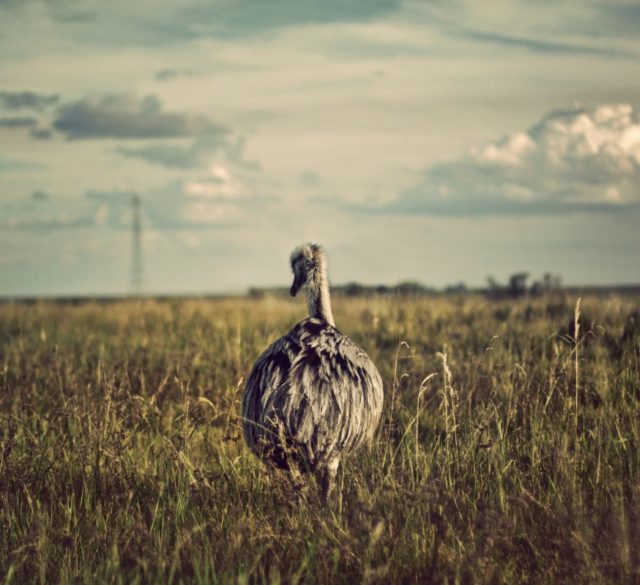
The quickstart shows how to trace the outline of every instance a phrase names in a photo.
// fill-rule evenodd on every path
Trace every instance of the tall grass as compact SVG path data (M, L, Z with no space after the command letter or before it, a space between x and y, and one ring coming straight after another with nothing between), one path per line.
M258 354L304 315L302 305L273 299L213 301L145 301L65 306L48 303L0 306L0 578L3 582L196 583L406 582L427 583L637 583L640 578L640 325L637 299L619 297L535 300L493 302L471 297L427 299L336 299L335 314L339 327L370 353L380 370L387 389L384 420L371 448L346 462L339 476L339 491L329 510L321 505L314 485L298 490L264 468L244 447L238 417L243 379Z

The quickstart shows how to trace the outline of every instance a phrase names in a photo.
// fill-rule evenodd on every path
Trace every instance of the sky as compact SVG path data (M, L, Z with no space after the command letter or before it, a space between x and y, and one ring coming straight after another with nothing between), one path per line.
M549 270L571 285L640 283L640 4L634 0L449 1L353 0L111 0L0 0L0 296L128 294L132 289L132 200L141 199L142 290L149 294L241 292L252 286L287 286L291 278L288 257L293 247L308 240L322 244L328 253L331 282L394 283L412 279L436 288L460 282L479 287L489 276L504 281L514 272L527 271L536 279Z

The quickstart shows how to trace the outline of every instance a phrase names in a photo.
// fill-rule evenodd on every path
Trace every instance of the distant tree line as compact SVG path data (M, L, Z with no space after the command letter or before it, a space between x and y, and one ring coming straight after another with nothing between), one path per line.
M352 282L341 285L331 286L331 293L351 297L360 296L387 295L420 296L437 294L439 291L433 287L429 287L417 281L404 281L394 285L368 285L356 282ZM261 288L253 287L249 289L248 294L253 298L259 298L269 295L279 296L284 295L288 295L290 289L283 287L279 287Z
M562 281L560 276L548 272L543 275L541 279L534 281L528 286L529 273L525 272L518 272L511 275L505 285L498 282L492 277L488 277L486 293L491 298L518 298L526 296L539 296L560 291L562 288Z
M404 281L394 285L365 285L360 283L354 282L332 287L332 292L346 296L392 295L401 295L405 296L414 295L430 295L438 293L435 288L426 286L418 281Z
M352 282L331 287L332 293L349 297L378 295L387 296L423 296L439 294L463 294L469 292L484 293L492 299L509 298L519 298L525 296L537 296L562 290L562 282L560 276L547 272L538 280L528 283L529 277L528 272L519 272L511 275L506 283L502 284L492 277L488 277L486 288L469 289L463 281L438 289L413 280L403 281L395 285L369 285L356 282ZM248 292L249 296L253 298L261 298L267 296L288 296L290 290L285 287L251 287Z

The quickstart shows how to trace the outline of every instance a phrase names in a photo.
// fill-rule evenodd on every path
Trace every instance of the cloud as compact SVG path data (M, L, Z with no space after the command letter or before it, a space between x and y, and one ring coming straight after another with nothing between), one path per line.
M115 229L129 229L131 225L131 205L134 198L138 198L141 203L143 229L166 230L192 229L197 230L236 227L246 222L253 210L264 210L264 206L271 200L267 197L256 197L251 186L242 175L236 176L227 168L221 165L213 165L206 170L184 180L173 181L159 188L140 193L126 189L100 190L90 190L85 193L85 203L89 203L89 207L97 225L103 225Z
M610 0L594 6L595 13L596 18L594 18L595 30L590 30L591 33L597 32L598 33L603 30L611 32L615 32L616 37L625 36L629 36L633 38L637 38L638 27L640 26L640 6L636 0Z
M31 13L41 14L72 39L111 46L164 46L206 38L247 38L274 34L292 26L320 25L347 22L366 22L398 9L401 0L327 0L320 2L313 0L280 0L276 2L219 0L214 2L207 0L196 0L187 3L176 0L165 0L160 6L143 0L134 4L120 0L107 4L89 1L81 7L65 1L36 3L39 8L27 8L32 3L13 0L0 1L0 11L4 5L11 8L11 12L23 18Z
M16 201L5 201L0 204L0 215L3 219L0 223L0 227L4 230L26 231L44 234L54 231L95 227L96 223L96 206L85 202L65 199L52 199L48 193L37 190L32 193L30 198Z
M223 127L216 124L203 115L194 113L163 111L161 102L156 96L150 95L143 98L138 98L129 95L113 94L114 95L91 96L60 106L52 127L65 134L68 139L117 138L123 139L138 138L170 138L209 135L223 135L228 131Z
M246 142L246 137L240 137L230 141L226 134L221 133L217 135L197 137L188 145L152 143L139 147L119 147L115 149L117 153L128 157L141 159L150 164L171 168L182 169L201 168L211 161L213 155L220 152L225 155L229 162L241 169L252 172L257 172L261 170L261 165L257 161L247 159L245 154Z
M179 41L208 37L228 38L245 37L271 33L294 26L368 21L397 9L401 4L400 0L353 0L346 2L339 0L326 0L320 3L315 0L280 0L276 2L257 1L240 3L229 1L212 3L208 1L198 1L183 5L177 4L170 7L163 13L157 14L157 18L139 20L139 9L129 15L135 22L136 27L142 36L142 42L165 42L173 40Z
M53 198L48 192L38 189L33 191L28 199L8 200L0 203L0 228L10 230L31 232L44 234L56 231L84 228L107 228L115 230L127 230L131 229L132 205L133 198L138 196L135 192L124 190L90 190L81 198L62 196Z
M5 109L12 110L28 109L37 111L41 111L56 104L59 99L58 95L50 94L52 95L40 94L30 91L12 92L2 91L0 94L0 103Z
M37 119L31 116L23 116L19 117L12 117L0 118L0 127L9 128L20 128L31 127L37 124Z
M45 201L47 200L51 197L48 193L41 190L37 190L33 191L31 196L33 200L38 201Z
M95 222L97 226L105 226L119 230L130 230L132 223L132 209L135 202L143 201L141 194L135 191L126 189L112 189L110 190L89 190L85 192L85 198L90 204Z
M354 0L346 3L341 0L326 0L320 3L313 0L284 0L276 3L258 1L249 6L230 2L214 7L209 4L201 4L183 12L185 16L189 15L196 22L203 23L200 29L204 32L210 30L219 36L229 37L255 34L264 31L270 31L298 25L327 24L345 22L358 22L370 20L388 13L398 8L402 3L398 0ZM193 27L197 31L199 27Z
M428 20L449 36L503 49L521 50L548 56L576 56L610 58L638 58L637 48L624 42L624 30L637 32L637 26L633 28L639 12L633 8L633 0L612 0L608 2L582 2L561 0L553 3L553 8L549 2L530 3L522 0L503 4L499 10L487 11L484 3L475 0L445 4L440 2L426 3L421 7Z
M60 230L91 227L95 226L95 219L90 216L70 215L62 215L58 217L41 218L35 217L30 218L12 219L0 222L0 227L7 229L38 232L43 233Z
M143 200L143 214L152 228L160 230L190 229L194 230L228 228L250 225L257 220L261 220L275 199L261 189L258 195L253 182L253 175L242 170L217 163L187 179L172 182L161 188L145 193Z
M226 166L214 164L202 172L195 173L185 180L173 181L159 188L145 191L135 191L127 189L89 189L80 198L67 196L53 197L45 190L35 189L28 198L0 200L0 229L46 234L50 232L81 228L130 231L132 223L132 204L135 199L141 201L143 230L203 230L235 228L249 224L261 216L273 200L269 195L256 194L252 180L252 174L239 169L235 172Z
M106 202L112 204L131 204L134 198L139 197L139 196L135 191L123 189L103 190L95 190L91 189L85 193L85 197L90 200L103 203Z
M36 140L47 140L51 138L52 134L51 129L47 128L32 128L30 132L31 137Z
M237 138L234 142L230 142L225 150L227 156L231 162L247 171L258 172L262 169L261 165L258 161L247 159L245 151L247 142L246 137L242 136Z
M313 188L317 187L321 185L322 181L321 177L315 171L307 170L299 174L299 180L302 185Z
M170 81L174 80L178 78L190 78L198 76L202 74L189 68L165 68L157 71L154 77L158 81Z
M549 54L568 54L608 57L636 57L635 53L619 49L574 43L570 43L531 37L517 36L493 32L470 29L462 29L459 35L477 41L492 44L508 48L523 49L533 52Z
M11 172L14 171L27 171L40 170L46 167L45 165L32 161L17 159L0 157L0 172L7 171Z
M226 168L219 165L214 165L194 180L187 182L184 189L185 193L188 197L211 199L222 199L233 198L236 194L229 171Z
M172 168L186 169L201 166L213 153L226 147L227 143L226 136L219 134L197 138L188 146L155 143L136 148L128 147L120 147L115 150L124 156L141 159L151 164Z
M433 166L426 170L421 181L403 193L399 198L379 209L391 213L421 213L435 215L462 215L541 214L584 211L591 212L622 210L640 206L640 122L631 105L619 104L589 108L581 107L553 111L528 130L515 133L471 151L460 160Z

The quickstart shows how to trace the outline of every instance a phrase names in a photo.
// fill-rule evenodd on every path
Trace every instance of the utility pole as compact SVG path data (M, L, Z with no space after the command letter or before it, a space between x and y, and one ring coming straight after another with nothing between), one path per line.
M131 268L131 291L133 296L140 296L142 292L143 282L143 264L142 260L141 227L141 205L140 198L137 194L133 194L131 199L132 207L132 245Z

